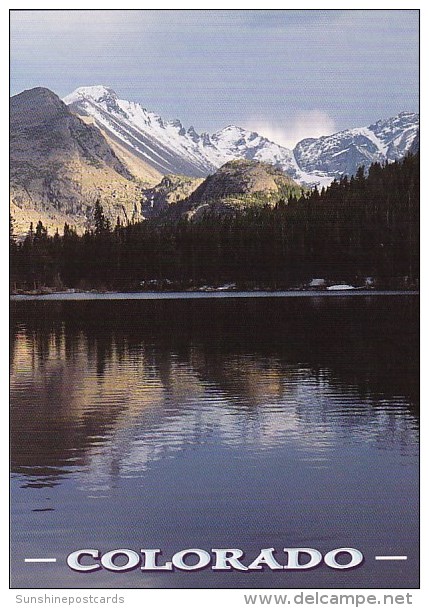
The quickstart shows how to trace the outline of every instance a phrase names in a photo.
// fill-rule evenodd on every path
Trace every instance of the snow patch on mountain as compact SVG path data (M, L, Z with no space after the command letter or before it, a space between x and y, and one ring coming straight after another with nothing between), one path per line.
M91 98L97 102L106 99L110 98L117 99L117 95L111 88L101 85L94 86L84 86L78 88L70 94L63 98L64 103L68 105L86 98Z

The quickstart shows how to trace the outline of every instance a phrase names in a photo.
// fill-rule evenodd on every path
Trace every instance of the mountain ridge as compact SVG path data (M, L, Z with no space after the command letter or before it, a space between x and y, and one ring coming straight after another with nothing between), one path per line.
M50 90L40 86L11 97L10 125L11 209L17 235L25 235L31 222L42 221L50 231L63 228L65 221L81 232L90 226L96 200L100 200L111 223L137 221L156 215L181 201L191 200L188 212L198 207L195 203L202 190L202 181L227 164L239 160L247 162L250 182L261 168L252 168L251 163L268 164L296 183L294 187L328 184L345 173L351 174L361 165L369 166L373 162L382 163L398 159L419 147L418 115L406 111L387 120L380 120L367 127L350 129L328 136L304 139L291 151L252 131L231 124L213 134L205 133L198 134L193 127L185 128L179 120L166 120L137 103L120 100L112 89L100 86L80 88L65 98L66 103ZM225 193L220 192L220 209L236 208L262 197L253 193ZM228 178L228 171L218 174ZM208 203L200 200L199 208Z
M281 169L303 185L326 185L345 174L353 175L361 164L367 167L373 162L392 161L403 157L409 149L418 132L419 115L411 112L402 112L396 116L380 120L368 126L342 130L331 135L301 140L292 150L280 145L257 133L235 125L229 125L211 134L205 132L198 134L192 126L186 129L179 119L166 120L137 103L119 99L118 95L109 87L99 85L79 88L63 99L74 112L90 115L100 127L109 130L134 149L136 153L145 156L145 160L163 174L178 173L196 177L205 177L230 160L238 158L268 162Z

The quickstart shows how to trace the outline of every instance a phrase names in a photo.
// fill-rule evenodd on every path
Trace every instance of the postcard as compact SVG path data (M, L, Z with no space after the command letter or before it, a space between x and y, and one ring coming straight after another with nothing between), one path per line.
M26 590L46 590L41 602L54 603L54 590L109 590L111 603L125 603L121 589L246 589L246 604L262 603L251 590L286 590L282 604L335 603L331 590L361 590L364 605L380 602L370 590L384 590L384 604L411 603L411 593L419 588L419 203L420 181L419 96L419 10L382 10L28 10L11 10L10 124L11 456L10 584L23 604Z

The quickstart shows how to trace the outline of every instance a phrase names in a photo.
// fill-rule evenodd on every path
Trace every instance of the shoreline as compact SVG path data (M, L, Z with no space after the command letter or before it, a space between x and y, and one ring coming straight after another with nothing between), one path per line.
M257 290L253 291L164 291L142 292L98 292L94 291L82 292L60 292L32 294L10 294L10 301L74 301L97 300L139 300L194 299L256 298L303 297L347 297L396 296L417 296L421 293L417 290L373 290L353 289L347 290L343 289L334 291L320 290L268 291Z

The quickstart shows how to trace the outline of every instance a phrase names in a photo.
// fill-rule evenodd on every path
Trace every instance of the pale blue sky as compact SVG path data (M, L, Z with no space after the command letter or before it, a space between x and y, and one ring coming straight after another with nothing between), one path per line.
M355 10L333 11L305 10L235 10L49 11L11 11L11 95L36 86L46 86L62 97L81 85L102 84L112 87L120 97L138 102L168 119L179 117L186 127L192 125L199 131L213 131L232 123L257 130L283 144L292 145L305 136L326 134L345 128L366 125L404 110L418 112L418 10Z

